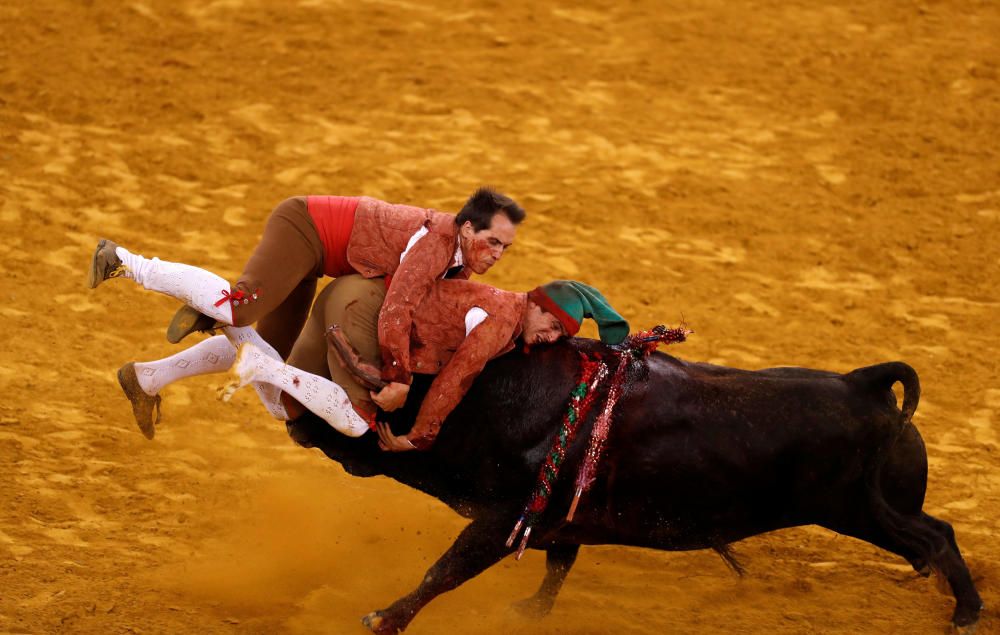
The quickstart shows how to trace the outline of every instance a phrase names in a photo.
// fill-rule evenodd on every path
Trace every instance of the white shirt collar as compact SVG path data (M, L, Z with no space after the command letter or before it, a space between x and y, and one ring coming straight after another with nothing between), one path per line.
M457 235L456 240L456 248L455 253L453 257L451 267L459 266L464 266L464 262L463 255L461 248L461 237Z

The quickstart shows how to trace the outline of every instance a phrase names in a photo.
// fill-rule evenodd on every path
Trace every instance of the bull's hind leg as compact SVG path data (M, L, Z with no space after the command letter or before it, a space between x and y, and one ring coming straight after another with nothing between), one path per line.
M871 500L878 524L897 542L904 544L912 551L919 552L918 562L938 571L948 583L956 600L952 621L956 627L969 627L976 624L983 605L959 550L952 527L948 524L922 512L927 480L927 463L925 446L916 428L909 424L890 447L886 462L879 474L879 488L869 494L876 493L880 488L884 498L875 495Z
M939 532L944 535L952 549L957 553L961 555L955 536L953 528L949 523L940 520L922 511L922 519L929 524Z
M577 557L579 550L579 545L554 545L546 549L546 574L538 591L532 596L514 604L514 608L528 617L541 618L550 612L557 596L567 576Z
M824 527L862 540L903 557L919 572L924 575L928 566L937 569L948 583L957 602L951 622L958 627L967 627L976 623L983 605L966 566L954 542L954 534L950 525L925 514L917 516L900 516L897 520L898 527L893 530L881 527L873 517L819 523ZM919 555L914 545L920 543L923 555Z
M922 521L942 538L945 544L931 560L930 565L938 570L948 583L956 599L956 606L952 620L957 627L967 627L977 623L983 604L976 589L970 573L958 547L952 526L948 523L923 512Z
M914 550L895 539L871 521L864 521L846 522L840 520L833 522L818 523L824 527L838 533L862 540L905 559L914 569L918 573L924 577L928 576L930 571L926 562Z
M418 611L438 595L451 590L477 575L511 553L512 549L505 545L509 527L495 520L476 519L465 528L450 548L428 571L420 585L411 593L398 600L386 609L373 612L363 618L363 623L374 632L380 635L394 634L406 628Z

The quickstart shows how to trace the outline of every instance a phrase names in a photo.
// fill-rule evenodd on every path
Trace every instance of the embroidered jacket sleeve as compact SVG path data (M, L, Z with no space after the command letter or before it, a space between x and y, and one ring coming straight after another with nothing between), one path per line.
M465 395L488 361L510 349L519 327L520 321L512 316L490 315L469 333L450 360L434 380L418 414L416 421L407 438L419 450L426 450L432 445L443 422Z
M383 363L381 376L384 381L410 384L411 379L409 351L414 312L430 291L435 281L441 277L450 265L456 249L454 236L431 231L419 239L406 254L393 277L380 312L378 326L379 342Z

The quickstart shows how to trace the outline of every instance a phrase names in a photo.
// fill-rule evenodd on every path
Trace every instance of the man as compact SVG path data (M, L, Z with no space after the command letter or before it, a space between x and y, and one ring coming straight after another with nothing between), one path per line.
M92 289L109 278L124 277L185 302L168 329L168 340L178 341L192 330L221 325L226 336L211 338L182 353L158 362L127 364L119 370L119 379L143 433L151 439L155 432L153 410L159 408L159 389L186 376L226 370L234 358L236 345L252 340L258 352L280 360L286 358L306 319L319 277L360 274L354 284L337 286L345 294L338 298L342 306L359 305L370 324L369 332L379 340L361 343L369 348L381 347L386 388L358 406L374 412L374 403L390 411L404 403L409 386L409 333L414 309L424 299L436 279L448 276L462 279L486 272L509 248L526 213L511 198L487 188L481 188L470 197L458 215L385 202L366 197L311 196L288 199L277 206L269 218L262 237L235 285L208 271L183 264L143 258L105 239L99 242L91 262L89 284ZM258 385L274 416L283 416L277 392ZM378 330L373 326L384 304ZM257 331L245 327L258 321Z
M516 293L465 280L441 280L437 282L413 315L409 371L436 375L409 434L396 437L384 426L378 427L381 448L388 451L426 450L432 445L442 423L464 396L487 362L511 350L519 339L528 346L553 342L560 338L576 334L585 316L596 320L602 341L616 345L628 335L628 325L597 290L580 282L557 280L526 293ZM339 431L352 436L361 436L370 426L352 407L345 388L323 377L323 366L340 366L335 357L328 355L323 332L334 323L325 290L318 297L311 316L286 365L270 357L255 354L253 343L243 345L230 372L234 376L227 394L248 383L261 382L279 389L295 402L285 399L286 412L294 419L298 414L298 403L318 415Z

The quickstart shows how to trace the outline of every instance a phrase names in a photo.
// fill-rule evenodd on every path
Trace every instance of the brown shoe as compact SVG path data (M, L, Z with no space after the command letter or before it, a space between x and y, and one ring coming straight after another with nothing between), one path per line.
M123 391L132 404L133 413L137 423L144 436L148 439L153 439L155 432L155 425L159 422L161 414L160 407L161 399L159 395L151 396L142 390L138 382L134 362L129 362L120 368L118 372L118 379ZM152 419L154 408L156 412L156 419Z
M172 343L178 343L185 337L194 332L205 332L220 328L225 325L201 313L188 305L183 305L175 314L167 329L166 339Z
M88 284L91 289L95 288L103 281L111 278L123 276L127 270L116 253L117 244L107 239L100 239L93 255L90 268L88 272Z

